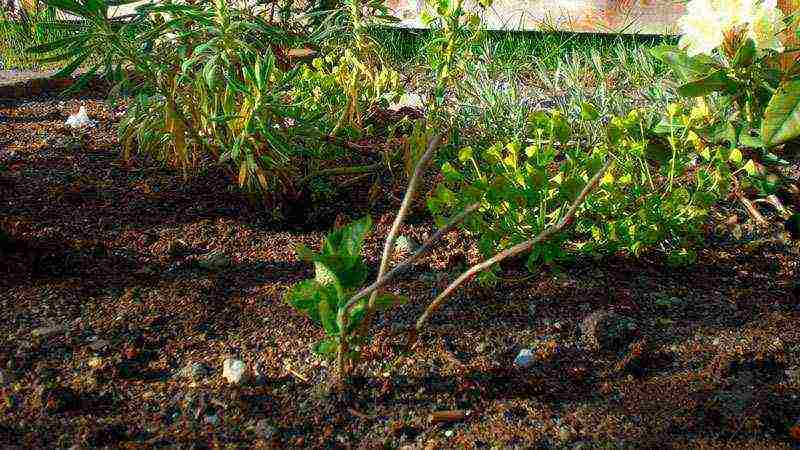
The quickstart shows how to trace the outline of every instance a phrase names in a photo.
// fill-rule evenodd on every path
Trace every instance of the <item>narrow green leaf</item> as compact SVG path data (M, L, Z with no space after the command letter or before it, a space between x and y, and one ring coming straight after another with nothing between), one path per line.
M75 57L71 62L53 75L52 78L63 78L71 76L75 70L77 70L82 63L87 59L89 54L88 52L84 52Z
M755 58L756 54L756 45L753 39L747 38L742 44L737 51L733 61L733 67L744 67L748 66L752 64Z

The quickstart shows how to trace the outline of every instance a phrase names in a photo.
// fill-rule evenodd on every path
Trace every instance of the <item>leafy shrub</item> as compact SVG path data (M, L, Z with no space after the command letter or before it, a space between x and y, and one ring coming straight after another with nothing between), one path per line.
M704 159L711 159L714 146L728 146L721 157L739 164L745 155L749 156L734 180L738 196L754 217L763 220L744 194L748 191L765 196L775 194L786 181L780 173L780 166L789 164L784 158L794 158L782 145L800 137L800 72L795 49L787 48L784 42L795 41L797 31L797 17L785 17L772 1L753 2L748 8L728 2L711 3L695 0L687 6L687 15L679 21L684 34L678 46L665 46L653 50L653 55L670 66L681 84L678 93L697 102L692 114L694 120L679 126L688 129L695 140L703 144ZM779 203L776 208L785 219L792 213Z
M58 14L55 9L50 7L37 11L7 11L0 5L0 61L5 69L15 68L20 69L38 68L42 65L47 65L47 61L38 61L32 58L25 50L33 44L40 44L71 36L75 31L62 25Z
M166 164L180 170L186 178L210 159L226 166L240 187L272 198L294 190L295 159L304 154L303 138L316 135L314 124L289 96L298 68L288 69L286 60L279 58L272 49L286 49L299 41L296 36L258 16L249 8L233 9L222 0L182 4L145 5L138 7L136 16L123 24L108 17L109 4L101 0L48 0L50 5L85 19L83 29L76 39L59 40L30 49L34 53L57 52L58 58L68 62L60 74L69 74L87 61L96 61L82 81L99 72L118 82L112 94L132 92L135 96L118 129L126 157L135 146Z
M536 112L530 118L534 132L525 147L518 141L497 144L477 150L467 146L460 151L457 163L446 163L442 169L444 180L428 200L429 208L441 224L452 213L473 202L481 202L480 213L464 222L466 229L478 237L480 250L487 257L539 234L559 220L567 207L608 157L616 162L605 175L596 191L590 195L576 215L574 228L537 245L528 256L527 263L530 268L564 259L575 253L595 254L615 252L621 250L636 254L659 245L665 245L677 255L689 255L691 243L701 237L700 229L712 205L726 188L727 160L714 159L701 166L695 159L694 149L677 136L669 146L647 138L653 125L646 122L636 110L626 116L613 118L607 126L606 141L588 150L572 136L569 123L558 113ZM481 275L486 282L493 278L490 272ZM593 109L586 104L587 113Z

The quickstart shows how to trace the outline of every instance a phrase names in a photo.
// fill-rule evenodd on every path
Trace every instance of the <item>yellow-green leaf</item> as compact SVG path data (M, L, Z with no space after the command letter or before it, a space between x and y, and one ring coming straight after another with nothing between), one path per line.
M748 160L746 164L745 164L743 168L748 174L752 176L756 174L757 170L753 160Z
M731 152L729 156L728 160L737 164L741 164L743 156L741 152L738 148L734 148Z

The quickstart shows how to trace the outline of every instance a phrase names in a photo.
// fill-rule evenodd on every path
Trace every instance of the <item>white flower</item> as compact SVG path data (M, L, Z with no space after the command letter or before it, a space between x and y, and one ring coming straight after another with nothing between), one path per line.
M755 7L755 0L712 0L712 9L716 11L722 26L726 31L736 27L745 25L751 22Z
M776 6L776 0L766 0L755 7L748 29L748 37L753 39L759 51L768 50L783 51L784 47L778 36L782 29L783 25L783 13Z
M709 0L691 0L686 7L686 14L679 19L678 23L682 35L679 42L679 47L684 48L689 56L694 56L700 54L709 54L723 43L725 28L719 14ZM719 2L728 0L715 0Z

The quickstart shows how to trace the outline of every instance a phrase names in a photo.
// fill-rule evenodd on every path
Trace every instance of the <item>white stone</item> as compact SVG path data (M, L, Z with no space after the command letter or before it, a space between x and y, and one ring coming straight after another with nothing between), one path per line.
M79 128L93 126L94 122L90 119L86 111L85 106L82 105L79 110L77 114L70 115L68 119L66 120L65 125L74 128Z
M206 415L204 421L209 424L211 425L215 425L217 424L219 419L217 415L208 415L207 417Z
M223 361L223 376L230 384L238 384L242 382L245 376L246 366L244 362L240 360L231 358L228 358Z
M529 367L534 363L536 359L534 354L531 349L522 349L518 354L514 361L515 364L520 367L525 368Z

